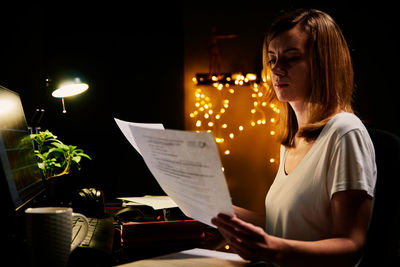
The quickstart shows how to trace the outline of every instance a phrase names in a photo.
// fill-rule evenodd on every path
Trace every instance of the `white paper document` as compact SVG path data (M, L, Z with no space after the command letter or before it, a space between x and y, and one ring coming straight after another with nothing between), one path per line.
M150 206L154 209L156 210L170 208L178 207L178 205L168 196L153 196L145 195L147 196L139 197L121 197L117 199L123 200L128 202L128 207L131 203L134 205L145 205Z
M133 125L138 127L142 127L156 129L164 129L164 126L161 124L141 123L137 123L129 122L121 120L115 118L115 120L120 129L123 133L127 139L137 151L140 155L141 153L132 135L130 130L129 125Z
M131 123L129 125L131 136L139 150L147 166L161 187L165 192L179 207L185 215L211 226L211 219L219 213L223 213L233 215L233 208L229 192L223 172L218 150L212 133L204 132L199 133L193 132L174 130L164 130L147 128Z

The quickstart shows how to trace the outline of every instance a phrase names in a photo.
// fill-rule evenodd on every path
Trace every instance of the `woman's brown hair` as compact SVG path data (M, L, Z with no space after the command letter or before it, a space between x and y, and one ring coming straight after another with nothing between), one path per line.
M299 136L304 137L308 142L316 139L323 128L332 116L339 110L348 112L352 112L351 106L354 83L354 76L350 53L345 39L340 29L333 19L327 14L321 11L312 9L298 9L278 18L272 25L264 41L263 54L263 64L266 75L270 77L268 65L268 48L270 41L280 34L300 25L309 36L310 62L311 72L311 91L309 97L309 119L308 124L304 127L298 130L297 120L294 112L289 103L280 103L280 137L281 144L290 147L294 146L294 138L297 132ZM271 100L277 100L273 89L271 91ZM267 80L269 87L272 88L271 80Z

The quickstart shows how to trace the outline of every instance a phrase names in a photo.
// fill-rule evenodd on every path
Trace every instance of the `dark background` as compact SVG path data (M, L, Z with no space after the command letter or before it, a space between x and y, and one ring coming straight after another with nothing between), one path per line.
M184 20L193 14L203 16L206 30L211 23L223 31L225 25L231 22L238 25L238 33L250 35L261 41L273 18L281 12L298 7L313 7L325 11L335 19L342 29L351 49L356 76L355 111L365 122L367 126L384 129L400 135L399 115L397 99L398 91L398 34L396 6L382 1L362 4L348 2L264 1L233 2L229 1L187 1L184 6L181 1L152 1L129 4L107 3L94 5L70 2L61 2L51 5L31 4L27 6L14 5L1 8L0 25L0 84L20 94L24 107L28 124L36 108L44 108L46 112L41 127L51 131L67 144L76 145L93 157L92 161L83 161L81 170L58 180L67 191L84 186L94 186L104 189L107 198L112 199L117 196L136 196L162 193L140 157L129 144L116 125L113 118L138 122L162 122L166 128L184 129L184 96L183 83L185 59L184 50L188 50L183 38L189 29ZM67 114L63 114L60 100L51 97L51 90L45 88L45 78L49 77L55 82L64 72L76 71L84 75L91 87L85 94L66 99ZM261 45L246 64L256 73L261 68ZM250 30L240 26L242 21L256 20L260 27Z

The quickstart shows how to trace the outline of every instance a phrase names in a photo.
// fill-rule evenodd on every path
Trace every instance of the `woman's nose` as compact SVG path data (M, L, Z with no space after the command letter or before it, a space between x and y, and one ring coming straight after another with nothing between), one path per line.
M274 75L279 76L285 76L287 73L286 69L282 65L282 63L278 61L271 69L271 71Z

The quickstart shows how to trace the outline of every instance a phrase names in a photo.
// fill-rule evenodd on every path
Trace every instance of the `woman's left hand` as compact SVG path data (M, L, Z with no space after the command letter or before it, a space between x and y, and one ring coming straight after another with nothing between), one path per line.
M219 213L218 216L212 219L212 223L217 226L217 228L221 234L236 253L240 255L244 259L261 261L274 261L278 252L277 247L274 241L274 238L268 235L262 228L246 222L240 219L236 216L231 216Z

